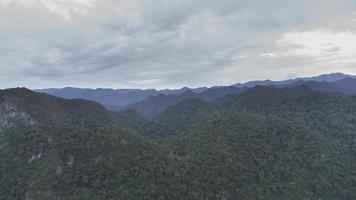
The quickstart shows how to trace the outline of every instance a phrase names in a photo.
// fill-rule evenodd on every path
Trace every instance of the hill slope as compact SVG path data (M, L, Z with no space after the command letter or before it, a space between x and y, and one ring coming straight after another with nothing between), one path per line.
M260 115L273 116L288 120L297 121L312 129L317 130L328 136L332 136L335 138L343 136L353 136L349 131L356 130L354 123L356 116L355 102L353 97L331 95L315 91L305 86L301 86L293 88L277 88L273 87L257 86L239 95L232 95L224 97L216 101L215 105L221 109L232 111L239 111L255 113ZM347 133L346 135L342 134Z
M16 89L0 90L0 107L3 111L12 112L12 115L16 115L16 111L28 116L33 120L41 124L58 124L58 125L66 123L77 124L89 124L95 126L105 126L112 125L113 121L108 111L101 105L97 103L80 99L68 100L45 94L37 93L24 88L18 88ZM4 116L2 112L0 116Z
M326 199L343 198L347 199L348 195L352 195L351 190L346 194L342 194L343 190L337 190L341 181L331 183L328 176L330 172L335 179L340 172L330 171L325 168L328 164L328 159L323 159L323 155L329 155L330 150L320 136L297 125L292 124L277 120L245 114L215 113L197 125L186 134L179 136L172 144L174 151L187 162L188 175L195 184L191 190L199 191L196 194L204 199L312 199L324 198Z
M149 138L160 139L166 139L172 137L181 133L185 131L191 127L195 123L207 115L215 110L212 105L198 98L194 98L181 101L175 105L169 107L162 113L158 117L154 118L151 122L146 125L145 131L141 132L145 136Z
M290 88L263 87L258 86L237 94L225 96L211 103L190 96L186 99L169 106L150 122L131 110L111 114L100 104L84 100L68 100L44 94L39 94L23 88L6 90L0 90L0 199L7 199L151 199L231 200L242 199L355 199L354 184L354 150L356 126L356 97L342 96L317 92L305 86ZM164 138L161 144L155 143L132 132L131 130L141 131L151 138Z
M13 89L0 91L0 115L2 120L0 131L0 179L1 190L0 199L138 199L178 199L182 192L179 187L173 187L174 183L180 185L179 171L181 168L174 157L169 157L163 148L146 140L126 129L115 126L110 114L99 104L82 100L66 100L48 95L35 93L26 89Z
M346 78L344 79L332 82L317 82L313 81L305 82L304 81L296 82L288 86L289 87L294 87L300 85L305 85L309 87L314 90L323 92L332 93L338 93L346 95L356 95L356 79L354 78Z
M211 102L217 99L226 95L235 95L240 93L245 90L231 86L229 87L222 87L210 88L203 91L199 93L189 90L185 92L180 94L170 95L159 95L151 97L141 102L126 107L130 109L136 110L138 114L148 119L152 119L155 118L165 111L167 108L185 100L197 98L201 99L207 102Z
M127 109L132 109L136 111L139 114L147 119L152 119L156 117L166 109L170 106L174 105L179 102L186 99L193 98L195 97L196 93L195 93L191 91L187 91L182 94L172 95L166 95L160 94L156 96L150 97L147 99L141 102L134 104L128 106Z
M128 110L124 110L120 111L112 112L113 117L118 125L129 128L139 133L143 133L146 132L147 126L148 125L150 121L139 115L135 110L129 109Z

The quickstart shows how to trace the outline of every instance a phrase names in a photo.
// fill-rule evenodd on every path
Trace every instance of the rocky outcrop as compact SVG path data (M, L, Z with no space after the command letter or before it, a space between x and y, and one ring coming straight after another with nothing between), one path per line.
M37 123L36 122L30 115L25 112L18 110L19 109L15 105L10 102L6 102L1 104L0 105L0 130L3 128L11 128L15 127L19 124L29 125L33 125Z

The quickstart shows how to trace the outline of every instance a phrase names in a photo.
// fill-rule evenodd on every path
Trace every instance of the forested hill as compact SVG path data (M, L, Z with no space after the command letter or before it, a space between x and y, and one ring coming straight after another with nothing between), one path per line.
M330 166L329 159L322 156L329 156L328 144L317 134L297 125L273 119L260 117L244 113L215 113L196 125L189 131L173 141L172 146L175 152L187 162L188 175L198 183L192 189L198 190L202 187L206 199L325 199L350 198L346 195L351 195L352 185L338 185L344 181L334 182L341 172L329 170L326 166ZM349 194L342 194L349 188ZM346 189L337 191L338 187Z
M75 122L78 123L85 123L98 126L106 126L112 124L113 122L109 112L100 104L95 102L78 99L69 100L46 94L37 93L25 88L17 88L13 89L9 89L0 91L0 105L4 112L8 112L8 117L10 117L17 114L30 117L32 121L44 124L52 123L57 124L62 124L66 122L71 123Z
M70 100L34 92L24 88L0 90L0 199L117 199L148 200L152 199L173 200L189 199L194 200L282 199L341 199L350 200L356 198L355 188L356 182L354 174L355 158L354 146L356 142L356 97L326 92L316 91L304 85L291 87L257 86L247 89L219 90L219 94L210 99L204 98L204 93L184 92L185 98L163 101L164 108L151 119L147 119L134 109L117 112L109 112L100 104L86 100L76 99ZM164 95L162 99L175 95Z
M179 169L174 157L170 158L163 148L145 139L123 127L116 126L110 113L102 106L96 103L83 100L67 100L43 94L39 94L23 88L0 91L0 187L0 199L148 199L169 199L173 197L179 200L180 189L172 186L180 184Z
M160 127L160 131L152 131L160 134L164 137L165 134L179 133L189 128L192 124L213 111L220 110L242 112L249 112L267 116L273 116L289 120L297 121L306 125L317 128L325 128L325 129L338 127L341 130L345 128L345 123L351 126L347 128L354 127L353 122L356 113L354 96L347 96L331 94L315 91L304 85L291 88L281 88L269 86L257 86L235 95L227 95L212 102L207 102L195 97L189 98L169 107L151 121ZM143 128L147 131L152 128ZM130 116L125 120L130 121Z
M306 130L319 138L317 144L323 146L322 156L325 162L320 167L325 170L323 173L324 178L329 178L327 187L340 189L333 194L335 198L345 192L349 195L355 196L351 191L355 181L351 178L353 173L352 170L355 162L353 145L356 144L356 139L355 135L356 131L356 97L325 93L313 90L304 85L288 88L282 88L267 86L257 86L235 95L228 95L218 99L210 103L197 99L188 99L181 102L168 108L161 114L148 123L145 123L141 133L149 138L164 139L160 141L175 141L185 137L185 140L181 142L182 150L186 148L185 144L191 141L191 149L201 145L206 145L211 148L212 144L207 143L201 139L197 139L193 140L193 135L201 129L194 127L194 124L201 122L206 117L213 113L221 111L226 112L241 112L240 117L252 113L261 117L276 118L282 121L294 124ZM215 128L222 131L232 129L229 127L237 122L227 121L223 122L227 129L215 127L211 121L206 122L207 129L201 132L203 134L210 130ZM219 134L221 131L212 131L209 140L221 148L227 144L219 142L213 134ZM220 151L209 151L209 155L213 155ZM194 134L185 134L186 131L190 132L195 129ZM254 120L250 120L257 124L254 125L259 128L259 123ZM342 178L342 181L336 181L336 177ZM208 149L200 150L199 148L198 152L204 152ZM223 114L217 116L225 117ZM221 117L217 117L218 122Z

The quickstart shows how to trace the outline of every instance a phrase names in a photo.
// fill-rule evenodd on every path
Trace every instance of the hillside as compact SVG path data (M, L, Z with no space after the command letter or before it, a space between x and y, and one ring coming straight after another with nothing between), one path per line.
M139 133L143 133L147 131L146 128L150 121L139 115L135 110L129 109L128 110L124 110L120 111L112 112L113 117L117 124L123 127L126 127L131 129Z
M354 78L346 78L344 79L332 82L318 82L312 81L306 82L302 81L296 82L288 86L289 87L294 87L300 85L305 85L309 87L314 90L323 92L332 93L338 93L346 95L356 95L356 79Z
M153 119L150 123L146 125L145 131L140 132L149 138L161 139L165 139L179 134L185 131L191 127L195 123L213 111L214 111L214 107L210 104L198 98L184 100L168 108L162 113L157 117Z
M7 114L11 117L12 115L27 116L33 121L43 124L56 124L58 125L68 123L80 125L105 126L112 125L113 121L108 111L101 105L97 103L80 99L68 100L52 96L52 95L43 94L34 92L25 88L18 88L14 89L0 90L0 108L5 112L10 112Z
M48 95L35 93L26 89L11 89L0 92L1 107L0 152L0 171L1 199L130 199L161 199L178 198L181 193L180 188L173 187L174 184L180 184L179 171L179 165L174 157L168 157L163 148L146 140L126 129L115 126L110 114L99 104L82 100L66 100Z
M352 97L324 93L315 91L304 85L285 88L262 86L257 86L233 95L227 95L216 100L210 103L192 97L167 107L167 108L151 120L150 127L143 127L144 131L138 131L146 135L150 135L156 137L159 135L175 135L182 132L191 126L194 122L198 121L207 114L217 110L221 110L241 112L252 112L260 115L273 116L297 122L320 131L330 136L336 134L341 134L348 139L352 139L353 135L349 133L356 129L354 122L356 115L350 111L355 111L355 103ZM155 104L159 107L161 103ZM175 102L178 99L174 98Z
M135 110L138 114L146 118L147 119L152 119L156 117L166 109L170 106L174 105L183 100L196 97L194 96L197 94L191 91L188 91L181 94L173 95L167 95L161 94L156 96L150 97L147 99L141 102L128 106L127 109L131 109Z
M179 165L174 158L169 158L160 147L148 142L126 130L120 129L70 129L49 131L48 127L8 130L1 133L2 150L0 154L1 164L1 199L8 199L55 199L59 198L70 199L156 199L156 197L167 199L171 197L177 199L183 192L178 188L173 187L174 183L180 185Z
M353 172L354 161L353 157L354 153L353 147L356 143L356 139L355 135L356 131L356 102L354 97L331 95L314 91L305 86L295 88L281 89L270 87L264 87L260 86L251 89L240 95L225 97L216 102L219 107L225 110L254 113L263 116L268 116L277 117L289 121L297 123L317 133L328 142L330 149L333 149L333 154L329 156L330 162L327 166L332 169L341 173L337 176L342 179L343 186L333 186L337 188L344 188L345 191L350 191L356 180L351 179ZM333 182L337 182L335 179Z
M329 151L328 145L319 135L299 126L278 120L245 114L215 113L196 125L187 133L179 136L172 144L174 151L187 162L188 175L195 184L191 190L200 191L196 194L206 199L322 199L351 199L351 186L345 194L341 185L344 180L337 181L336 177L344 172L334 171L324 167L330 166Z
M351 130L356 130L356 126L354 124L354 120L356 119L355 104L353 97L333 95L315 91L305 86L301 86L293 88L278 88L261 86L257 86L239 95L232 95L224 97L216 101L215 105L221 109L232 111L239 111L255 113L260 115L273 116L288 120L297 121L304 124L306 126L318 130L324 134L336 138L340 136L350 136Z
M354 150L356 125L356 97L318 92L304 85L285 88L258 86L221 97L214 101L209 102L196 97L197 93L185 92L186 98L179 99L174 95L166 95L159 97L168 101L160 101L150 96L153 105L167 107L153 118L148 120L134 110L126 110L118 112L110 112L98 103L78 99L70 100L39 93L23 88L0 90L0 171L0 199L160 199L164 200L187 199L195 200L278 199L354 199Z
M236 111L253 113L264 116L271 116L276 117L290 121L298 122L304 126L318 132L331 141L344 154L346 161L352 153L351 145L356 143L355 133L356 129L355 120L356 122L356 104L355 97L351 97L347 96L328 94L311 90L311 89L305 86L301 86L293 88L277 88L261 86L257 86L239 95L223 97L215 102L215 105L221 109L231 111Z
M201 99L207 102L211 102L217 99L226 95L233 95L241 93L244 89L233 87L218 87L214 88L210 88L203 91L199 93L189 90L185 92L180 94L170 95L159 95L151 97L141 102L129 106L126 108L136 110L137 113L144 117L148 119L153 119L157 117L167 109L171 106L173 106L182 101L190 99L197 98Z

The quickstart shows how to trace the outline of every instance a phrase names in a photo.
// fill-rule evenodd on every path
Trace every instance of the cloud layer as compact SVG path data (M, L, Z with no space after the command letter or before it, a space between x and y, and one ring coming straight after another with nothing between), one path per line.
M85 87L122 87L157 88L210 85L223 85L253 79L281 79L297 76L306 76L338 71L348 73L356 73L356 24L356 3L352 0L303 0L297 1L287 0L227 0L223 1L207 0L41 0L0 0L0 82L2 88L20 86L35 88L72 86Z

